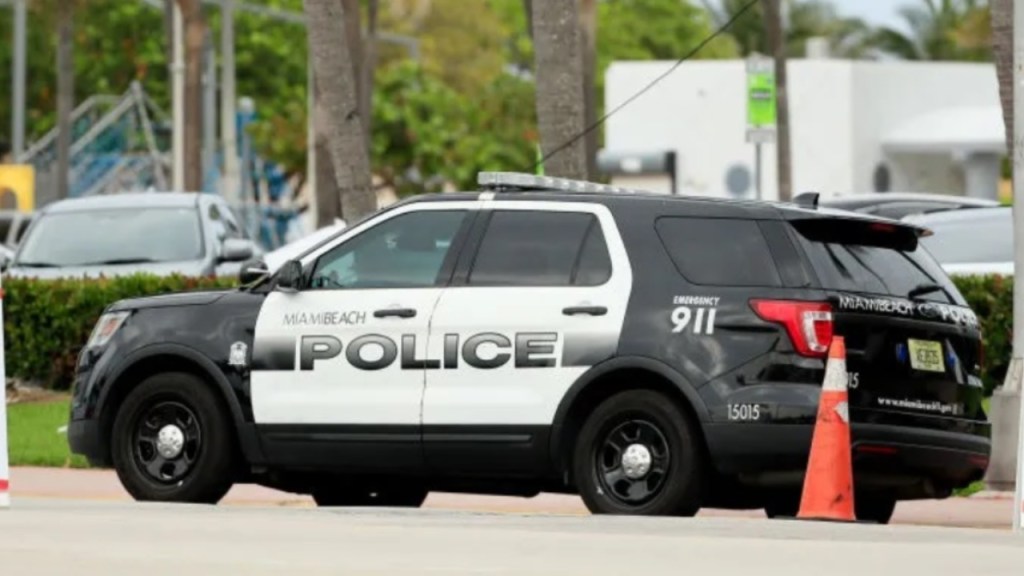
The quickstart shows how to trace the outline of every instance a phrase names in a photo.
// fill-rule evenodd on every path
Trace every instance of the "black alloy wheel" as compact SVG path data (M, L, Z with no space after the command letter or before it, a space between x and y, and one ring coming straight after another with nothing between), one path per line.
M706 472L705 455L692 418L668 396L649 390L632 390L613 395L597 406L583 424L574 449L572 476L582 499L592 513L604 514L694 516L700 509Z

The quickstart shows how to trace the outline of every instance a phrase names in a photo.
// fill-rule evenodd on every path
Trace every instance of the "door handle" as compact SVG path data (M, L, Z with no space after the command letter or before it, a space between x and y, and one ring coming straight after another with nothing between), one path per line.
M577 315L604 316L607 312L607 308L603 306L577 306L573 307L567 307L563 309L563 314L568 316Z
M374 317L379 318L391 317L406 318L411 318L416 316L416 310L409 308L393 308L389 309L385 309L374 311Z

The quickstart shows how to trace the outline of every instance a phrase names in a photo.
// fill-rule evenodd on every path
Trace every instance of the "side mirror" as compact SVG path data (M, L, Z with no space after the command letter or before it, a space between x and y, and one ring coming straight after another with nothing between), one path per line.
M266 264L261 260L258 259L247 262L241 266L239 273L239 280L240 284L245 285L258 281L269 275L269 270Z
M302 267L300 262L296 260L289 260L283 264L278 272L276 284L277 288L287 292L294 292L302 288Z
M222 244L221 257L221 261L234 262L240 262L252 258L254 253L254 246L250 240L235 238L226 238Z

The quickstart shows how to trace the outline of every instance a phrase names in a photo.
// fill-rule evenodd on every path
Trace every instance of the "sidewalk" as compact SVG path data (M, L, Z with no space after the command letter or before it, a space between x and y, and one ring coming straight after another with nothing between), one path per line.
M893 524L970 527L975 528L1010 529L1013 503L1012 494L983 493L973 497L904 502L898 505L893 520ZM113 471L40 468L13 468L11 482L12 501L16 507L18 497L131 501ZM578 497L553 494L543 494L533 498L527 498L438 493L432 493L425 504L425 508L481 512L584 515L588 512ZM238 485L233 488L221 503L227 505L290 506L314 506L311 498L252 485ZM763 510L738 511L703 510L700 517L731 517L764 519Z

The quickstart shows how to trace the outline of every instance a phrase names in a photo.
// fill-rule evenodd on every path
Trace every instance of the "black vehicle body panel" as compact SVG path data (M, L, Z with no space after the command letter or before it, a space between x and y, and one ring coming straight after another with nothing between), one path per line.
M611 209L634 270L628 310L614 357L592 367L568 389L550 426L420 426L254 425L248 369L229 364L230 346L239 341L252 351L255 326L266 287L225 292L175 295L119 302L109 310L131 310L133 315L103 350L82 352L68 436L73 450L100 461L107 460L111 417L126 388L138 384L133 371L153 358L179 358L200 370L222 393L237 426L243 451L259 483L302 491L306 484L294 478L317 472L425 476L440 489L532 494L542 490L573 491L565 461L576 426L574 410L594 389L607 385L609 375L630 372L644 377L622 385L663 386L700 421L700 432L717 475L759 488L799 485L802 481L826 360L798 355L782 327L759 318L751 306L751 298L832 302L835 313L835 333L847 339L848 371L859 373L859 386L850 390L852 430L857 478L873 486L899 488L907 498L943 495L980 477L988 463L990 429L982 411L977 362L978 328L939 318L902 317L840 308L842 297L874 298L878 295L850 294L823 288L790 225L793 221L824 218L862 222L883 221L869 216L764 203L538 192L509 194L502 201L600 202ZM769 286L695 285L680 272L655 229L656 220L667 217L755 221L766 240L779 280ZM947 342L956 353L958 364L943 376L919 376L891 353L907 336ZM693 326L673 333L673 309L691 300L698 307L715 308L712 335ZM879 408L880 393L957 406L955 414L936 414L904 407ZM755 421L731 421L730 405L759 406ZM460 259L451 274L454 283L464 276L466 263ZM429 464L421 457L424 441L435 445ZM456 194L422 201L466 200L467 195ZM478 228L463 237L478 243ZM739 505L726 497L721 506Z

